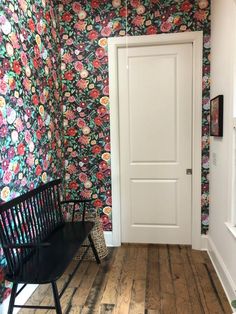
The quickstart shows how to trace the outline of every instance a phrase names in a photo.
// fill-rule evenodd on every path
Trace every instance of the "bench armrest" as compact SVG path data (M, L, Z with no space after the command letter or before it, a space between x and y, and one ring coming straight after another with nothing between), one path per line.
M82 213L82 219L83 223L85 219L86 203L90 203L94 200L90 199L69 199L71 200L67 200L61 201L61 204L67 204L71 203L75 204L73 206L72 219L72 223L74 220L75 212L81 211L80 210L75 208L75 205L78 204L82 203L83 204Z
M47 247L51 245L51 243L47 242L43 242L45 243L31 243L15 244L3 245L3 248L13 249L24 248L32 248Z

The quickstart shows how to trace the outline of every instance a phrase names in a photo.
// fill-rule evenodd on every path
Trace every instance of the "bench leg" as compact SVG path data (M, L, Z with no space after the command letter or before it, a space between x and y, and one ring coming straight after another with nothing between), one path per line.
M13 284L13 285L11 293L10 301L8 310L8 314L12 314L13 312L14 305L16 296L17 288L18 284L14 283Z
M62 314L62 312L60 302L58 291L57 287L56 282L52 282L51 285L52 283L52 287L54 299L56 311L57 314Z
M96 260L97 264L100 264L100 260L96 249L94 243L90 234L89 233L88 237L90 244Z

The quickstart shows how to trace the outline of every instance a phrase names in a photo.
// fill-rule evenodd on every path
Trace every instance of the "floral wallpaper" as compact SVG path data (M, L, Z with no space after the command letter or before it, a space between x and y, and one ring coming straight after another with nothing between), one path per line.
M110 146L109 97L109 88L107 42L108 37L131 35L148 35L160 33L195 31L203 30L204 34L203 61L202 147L202 232L206 233L208 229L209 186L208 182L209 166L209 107L210 87L209 83L210 67L210 4L208 0L126 0L115 0L111 1L101 0L82 1L62 0L59 5L60 19L60 29L62 44L61 57L63 103L65 142L65 171L66 193L68 198L77 196L94 198L94 205L98 208L105 230L111 230L111 214L112 210L111 189Z
M51 0L0 0L0 7L0 201L6 201L38 185L61 175L59 170L63 167L61 161L62 153L62 117L60 105L61 86L60 71L60 56L58 14ZM10 284L4 281L4 271L5 261L0 250L0 301L6 298L10 291Z
M94 206L98 209L105 230L111 230L112 199L111 192L109 99L109 88L107 42L109 36L146 35L161 33L204 30L203 65L202 176L202 232L207 233L208 226L209 185L208 181L209 167L209 120L210 26L210 4L208 0L80 0L63 0L52 2L55 0L0 0L0 201L6 201L41 183L59 176L64 176L66 198L82 197L94 199ZM10 292L10 284L4 281L4 271L5 261L0 248L0 303Z

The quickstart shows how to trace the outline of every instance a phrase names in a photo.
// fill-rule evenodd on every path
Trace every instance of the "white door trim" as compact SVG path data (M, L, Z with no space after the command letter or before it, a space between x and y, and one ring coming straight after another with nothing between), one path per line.
M192 43L193 47L193 102L192 119L193 123L192 134L192 165L193 169L192 182L192 245L193 249L201 249L201 136L202 114L202 58L203 36L203 32L185 32L181 33L166 34L143 36L117 37L108 39L109 80L110 98L110 117L111 139L111 163L112 185L112 235L112 246L119 246L121 243L121 219L120 196L120 178L119 125L119 116L118 85L117 54L118 48L125 47L144 46L170 44Z

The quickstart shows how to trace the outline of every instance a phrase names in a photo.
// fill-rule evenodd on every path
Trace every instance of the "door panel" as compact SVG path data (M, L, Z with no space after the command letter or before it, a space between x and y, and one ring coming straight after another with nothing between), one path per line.
M125 48L118 48L119 121L121 184L121 206L122 242L157 243L191 243L191 176L186 175L186 169L191 168L192 100L192 44L180 44L178 45L168 45Z

